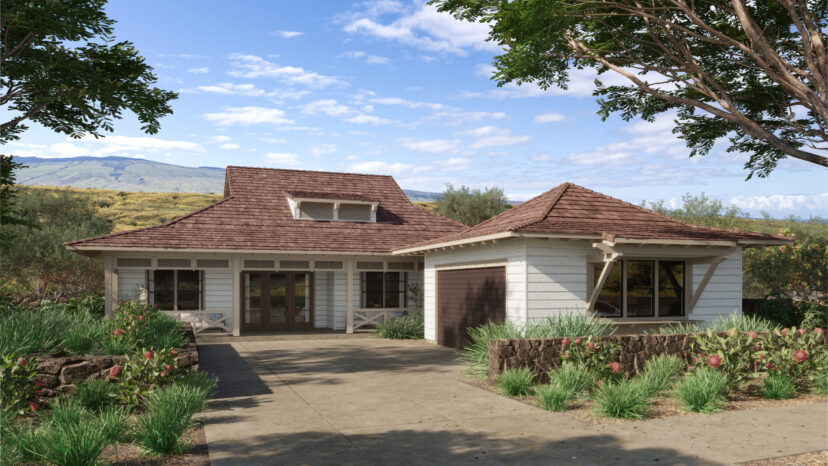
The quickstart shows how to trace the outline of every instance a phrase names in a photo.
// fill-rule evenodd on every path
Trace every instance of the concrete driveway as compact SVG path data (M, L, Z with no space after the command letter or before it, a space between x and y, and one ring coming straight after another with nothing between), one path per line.
M504 464L722 464L801 453L827 448L825 403L601 425L589 425L562 413L551 413L492 393L471 384L452 350L416 342L400 342L372 339L214 343L200 346L202 368L220 377L218 392L207 406L206 431L212 465L239 464Z

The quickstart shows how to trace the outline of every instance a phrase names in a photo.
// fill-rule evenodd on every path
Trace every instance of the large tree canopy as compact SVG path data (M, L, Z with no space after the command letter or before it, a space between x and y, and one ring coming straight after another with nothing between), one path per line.
M484 190L474 189L464 186L457 188L450 184L437 202L435 211L444 216L469 226L475 225L507 210L510 206L502 189L496 187L488 188Z
M13 116L0 124L0 143L16 139L26 128L24 121L31 120L55 131L77 137L89 134L100 136L102 130L113 131L113 120L121 118L121 113L125 108L135 113L145 132L153 134L159 130L159 118L172 113L169 102L177 97L176 93L162 90L152 85L158 80L130 41L114 42L112 34L115 21L107 17L104 8L106 0L3 0L0 4L0 107Z
M651 121L660 113L677 112L675 133L686 141L692 156L708 154L716 141L727 136L730 142L727 151L747 153L749 175L767 176L786 155L828 167L828 56L826 35L828 4L825 0L502 0L434 0L439 8L466 20L487 22L492 25L490 39L504 47L505 52L494 59L498 84L536 82L543 88L558 86L566 88L570 68L595 67L600 73L611 71L622 75L632 84L607 86L598 83L597 93L602 119L617 111L626 120L636 117Z

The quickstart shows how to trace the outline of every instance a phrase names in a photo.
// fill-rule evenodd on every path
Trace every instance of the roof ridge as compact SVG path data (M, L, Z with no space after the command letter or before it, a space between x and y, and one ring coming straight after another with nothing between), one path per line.
M325 174L348 175L367 176L374 177L393 178L393 175L374 174L368 173L346 172L330 171L318 170L296 169L269 167L239 166L241 165L227 165L225 169L226 170L230 168L236 168L258 170L280 171Z
M513 231L530 226L543 220L548 216L551 211L559 201L562 197L573 184L569 182L566 182L552 189L557 189L562 187L561 191L554 196L551 200L547 208L543 209L542 213L535 219L519 225L509 230Z
M171 225L185 219L219 205L228 201L234 198L234 196L229 196L195 211L194 211L182 216L174 218L169 221L162 224L144 227L113 233L91 237L63 243L65 245L72 245L94 240L105 238L110 238L120 236L137 232L146 231Z

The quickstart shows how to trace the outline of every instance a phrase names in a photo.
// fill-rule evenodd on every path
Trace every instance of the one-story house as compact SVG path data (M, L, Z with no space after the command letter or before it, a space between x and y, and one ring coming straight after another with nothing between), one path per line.
M786 244L787 238L690 225L567 182L470 229L411 203L391 176L229 166L226 172L224 200L161 225L70 242L66 247L105 263L106 309L109 315L119 300L141 299L193 324L197 331L219 331L238 336L252 332L323 328L349 332L411 312L425 311L425 338L446 346L461 346L466 328L486 321L508 319L519 325L564 312L585 311L631 325L710 319L741 310L741 248Z

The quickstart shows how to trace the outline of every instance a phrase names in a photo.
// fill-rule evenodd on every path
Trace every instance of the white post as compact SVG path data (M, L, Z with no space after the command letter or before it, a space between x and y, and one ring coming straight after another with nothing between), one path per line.
M354 333L354 304L353 302L354 298L353 294L354 282L354 259L349 257L346 261L346 333Z
M118 300L118 293L117 272L114 268L115 264L115 257L112 255L107 255L104 257L105 277L105 317L110 318L114 316L114 310Z
M241 270L240 263L241 259L237 256L234 256L231 260L232 278L233 288L232 295L233 299L232 310L232 321L233 325L232 332L233 336L240 336L240 331L242 319L241 302L241 296L243 283L241 277Z

